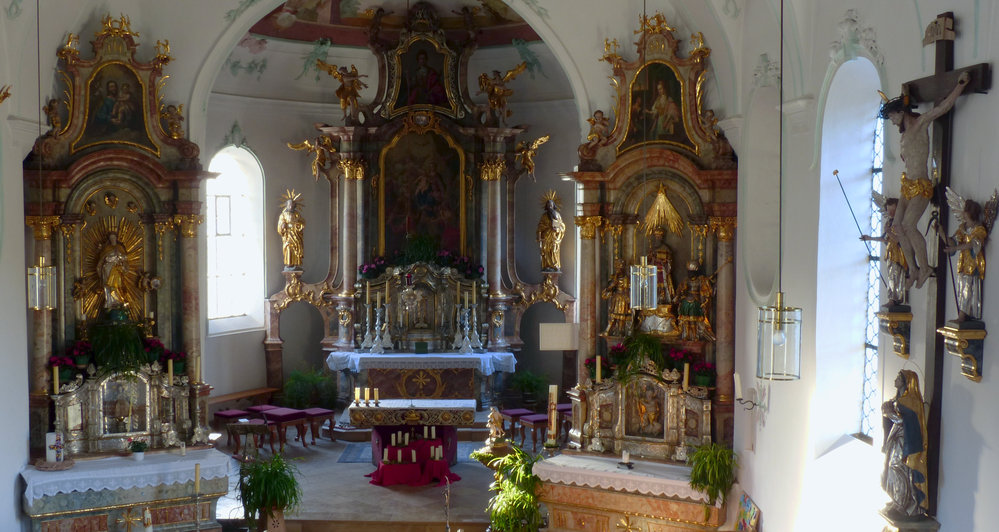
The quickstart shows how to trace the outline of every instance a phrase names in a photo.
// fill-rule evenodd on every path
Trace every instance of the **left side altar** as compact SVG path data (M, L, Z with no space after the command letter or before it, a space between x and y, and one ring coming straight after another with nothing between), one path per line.
M94 37L91 59L80 52L79 37L71 33L57 54L60 60L52 91L64 97L50 99L44 108L49 130L39 137L24 164L26 224L34 237L26 239L26 253L38 266L29 269L30 343L30 444L37 461L22 472L28 486L23 505L35 529L111 529L126 522L132 527L146 518L151 524L184 527L196 522L199 530L218 530L214 504L227 489L228 460L209 446L206 400L212 388L201 380L197 236L202 219L199 186L210 174L201 169L198 146L184 138L182 106L167 103L161 93L167 78L163 71L171 61L169 41L157 41L152 59L146 63L136 58L138 43L127 16L114 19L107 15ZM147 444L150 456L142 462L126 457L132 441Z

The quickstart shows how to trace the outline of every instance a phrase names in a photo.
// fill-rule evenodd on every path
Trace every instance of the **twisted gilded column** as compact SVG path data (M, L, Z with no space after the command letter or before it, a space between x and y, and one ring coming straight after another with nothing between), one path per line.
M736 221L735 217L711 217L710 228L715 232L717 239L717 264L719 269L716 284L716 321L715 325L716 339L715 359L717 375L717 388L715 399L716 432L726 441L731 441L733 431L732 416L734 389L733 375L734 367L735 293L734 240Z
M595 355L599 323L597 310L599 293L597 276L598 256L598 247L596 239L598 229L604 221L601 216L575 216L575 222L579 229L580 241L579 288L579 302L580 338L577 354L577 381L582 380L587 373L582 362Z

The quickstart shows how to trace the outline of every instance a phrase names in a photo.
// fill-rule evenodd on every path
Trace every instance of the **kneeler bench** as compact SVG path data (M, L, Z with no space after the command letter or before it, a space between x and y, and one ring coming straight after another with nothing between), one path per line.
M519 422L522 428L521 448L524 444L526 429L530 428L532 432L532 452L536 452L536 445L538 437L538 431L547 429L548 422L548 414L531 414L533 415L522 416L519 418Z
M228 427L228 425L236 422L242 418L249 418L250 416L249 412L237 409L221 410L214 413L214 419L221 424ZM231 431L227 430L227 446L231 445L232 433Z
M273 423L267 423L266 421L258 419L254 419L246 422L229 423L226 427L229 436L235 436L236 443L235 448L234 455L243 461L255 459L260 445L260 438L263 436L269 436L270 446L272 454L274 453L274 441L276 434L276 429ZM242 442L242 438L245 434L248 437L244 445ZM242 446L242 456L240 452ZM252 455L250 452L252 448Z
M279 437L280 445L280 451L284 452L284 446L287 440L286 433L288 426L295 426L297 431L297 439L301 440L303 447L307 447L306 436L306 430L307 414L302 410L278 407L267 409L262 412L263 418L269 423L273 422Z
M517 408L515 409L508 409L500 410L501 420L501 429L505 434L509 434L511 441L517 440L513 432L519 428L522 442L524 438L524 431L522 426L518 426L518 421L521 416L534 414L534 412L530 410L522 408ZM510 422L510 427L509 432L507 432L506 425L507 420Z
M334 430L334 423L333 419L335 414L333 410L318 407L310 408L304 410L312 432L312 444L315 445L317 435L321 436L320 431L323 420L329 420L330 424L330 430L329 432L331 441L336 441Z

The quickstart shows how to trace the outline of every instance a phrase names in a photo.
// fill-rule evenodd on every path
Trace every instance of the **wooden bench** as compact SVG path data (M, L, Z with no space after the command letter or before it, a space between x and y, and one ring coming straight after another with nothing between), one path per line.
M244 406L250 404L254 405L268 403L274 394L281 390L277 388L265 387L230 393L226 394L209 396L206 400L209 417L213 417L216 411L237 408L246 410L237 404L228 404L244 402Z

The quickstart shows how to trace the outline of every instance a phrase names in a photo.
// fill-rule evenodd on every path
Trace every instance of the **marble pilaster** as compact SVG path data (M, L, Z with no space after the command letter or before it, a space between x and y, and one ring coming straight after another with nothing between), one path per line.
M32 344L31 371L31 392L36 393L45 393L51 389L50 382L50 373L47 369L47 364L53 350L53 331L52 326L53 310L33 310L33 327L34 335ZM54 265L52 249L52 238L55 228L59 226L60 220L57 216L26 216L25 223L32 228L34 237L34 261L36 265L43 261L47 265Z
M177 227L180 241L181 285L181 326L183 347L188 356L188 371L192 384L201 384L201 357L199 307L198 244L198 227L203 221L203 217L197 214L180 214L174 216L174 222Z
M716 433L727 441L731 441L733 426L732 414L734 391L733 373L734 369L735 294L734 241L736 222L735 218L719 217L710 219L710 224L717 237L717 263L718 271L716 285L716 314L715 331L716 335L715 358L717 377L717 388L713 406L715 415Z
M597 280L598 262L598 248L596 239L599 226L604 222L603 218L599 216L577 216L574 221L579 228L580 240L580 253L581 261L579 265L579 301L580 339L577 352L577 380L585 379L587 373L583 365L584 360L595 355L596 343L599 325L598 321L597 300L599 292Z

